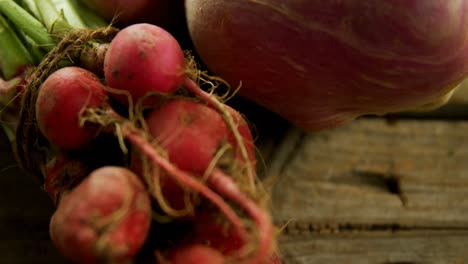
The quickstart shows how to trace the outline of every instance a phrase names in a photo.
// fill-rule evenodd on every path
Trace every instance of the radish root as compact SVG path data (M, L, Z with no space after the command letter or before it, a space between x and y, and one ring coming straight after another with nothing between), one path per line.
M31 173L43 183L44 177L41 171L41 166L47 162L47 141L40 132L35 121L36 116L35 109L39 88L41 84L45 81L50 74L59 68L62 61L68 58L73 59L75 54L84 44L91 40L99 40L105 42L109 42L117 34L118 30L112 27L97 29L85 29L73 30L63 38L57 46L50 52L46 56L27 78L27 82L22 94L21 109L16 134L15 154L19 164L23 169Z

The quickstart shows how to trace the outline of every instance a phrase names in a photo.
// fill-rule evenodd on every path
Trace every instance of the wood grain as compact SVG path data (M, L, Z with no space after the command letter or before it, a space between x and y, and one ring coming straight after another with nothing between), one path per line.
M397 232L366 232L339 234L319 234L290 236L281 240L281 251L285 264L366 264L370 263L381 264L468 264L467 243L468 232L432 231L419 232L413 231L401 231Z
M283 143L284 146L296 146L287 153L278 154L272 170L277 180L272 196L275 220L283 227L280 246L286 263L380 263L384 264L433 263L468 263L468 121L404 120L388 121L382 118L363 118L347 126L321 133L307 134L293 130Z
M404 226L445 227L468 227L468 128L468 122L417 121L405 120L389 123L382 119L361 119L348 126L328 132L307 135L303 137L299 148L294 151L294 157L290 159L282 172L273 197L277 220L290 220L310 222L336 222L346 224L398 224Z

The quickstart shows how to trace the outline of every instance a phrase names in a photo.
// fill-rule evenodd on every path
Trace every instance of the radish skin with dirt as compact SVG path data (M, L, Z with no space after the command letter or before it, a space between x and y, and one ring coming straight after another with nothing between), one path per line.
M201 244L194 244L192 245L186 245L173 249L170 256L168 260L170 264L200 264L204 263L217 264L221 264L225 263L225 257L219 252L215 249Z
M41 85L36 104L36 117L39 128L43 135L52 143L65 149L78 149L83 147L90 143L96 136L96 131L80 125L80 113L86 108L99 108L107 106L107 95L103 85L100 82L95 75L88 71L78 67L65 67L55 72L47 78L45 82Z
M135 24L120 31L112 41L105 57L104 66L104 70L105 78L109 86L115 89L126 91L130 88L130 93L134 102L152 92L171 93L181 86L185 77L184 66L184 54L176 39L168 32L162 28L151 24ZM117 99L125 104L128 98L121 96L116 96Z
M44 190L47 193L54 203L57 206L63 197L85 178L90 172L90 170L86 164L80 159L70 157L66 152L61 151L46 164L44 172L45 175Z
M255 222L254 236L246 237L237 226L233 226L233 232L238 234L242 242L240 247L249 246L250 240L255 247L255 252L245 260L253 263L260 262L268 257L271 253L274 236L274 230L269 214L252 195L259 195L248 192L250 179L246 179L244 160L237 155L240 146L232 138L232 133L224 122L222 115L212 108L204 104L185 99L173 99L151 113L146 120L148 129L168 155L168 159L180 168L193 174L226 199L233 202L244 211L251 221ZM194 201L186 201L186 189L172 178L168 178L163 172L155 176L159 178L163 201L168 203L167 207L178 210L192 206ZM250 158L248 162L254 163L252 136L245 126L242 130L244 135L244 147L249 149ZM238 126L247 125L244 119L236 112L231 110ZM224 152L216 153L224 148ZM198 221L196 213L194 221ZM158 201L162 204L161 197ZM165 186L170 186L166 190Z
M121 136L129 141L133 147L138 149L142 155L148 158L152 165L158 167L174 180L180 183L186 188L198 193L219 208L223 215L236 227L243 237L247 237L247 232L244 227L240 218L233 209L221 196L185 171L179 168L164 157L160 150L154 147L145 136L143 132L138 130L130 121L123 118L116 114L111 108L107 101L107 97L101 96L101 92L106 89L93 74L87 71L77 67L68 67L55 71L49 78L57 84L48 82L47 89L40 89L39 93L39 97L46 97L40 93L46 94L48 98L54 98L55 95L60 94L62 102L73 101L71 110L67 112L70 116L68 121L73 129L79 128L81 130L75 131L83 140L76 145L77 149L82 148L91 143L100 130L115 133L119 131ZM52 129L46 130L46 138L50 137L52 139L57 135L62 137L60 142L64 142L75 139L75 134L71 133L62 133L60 126L55 124L51 125L47 126ZM38 121L43 120L53 122L55 112L61 110L58 108L46 108L46 110L39 106L36 111ZM87 92L83 98L73 100L73 98L83 90ZM95 100L97 107L90 107L89 102ZM267 221L265 227L271 227L271 223ZM75 80L69 76L73 76L80 80ZM151 185L152 182L147 181L146 184ZM62 75L68 77L62 79ZM53 104L56 107L61 104ZM66 103L60 106L65 107ZM77 93L72 89L77 89ZM63 93L64 89L68 93ZM57 147L62 147L59 143Z
M141 105L152 105L155 101L144 97L156 94L167 96L172 96L181 90L188 92L192 96L209 105L218 111L232 133L232 137L238 147L239 153L245 163L248 176L251 186L255 177L254 167L250 163L249 152L244 145L242 138L244 130L243 126L239 129L233 116L234 112L214 95L204 91L190 76L196 69L186 68L182 49L175 38L169 33L158 26L143 23L129 26L117 34L111 43L104 62L104 74L109 86L114 89L128 92L131 97L131 101L138 104L142 100L146 99ZM129 98L116 93L110 93L114 98L128 106Z
M95 170L79 185L63 198L52 218L50 224L50 233L52 241L63 255L77 263L89 264L94 263L127 263L134 258L146 240L150 225L151 217L151 210L149 197L143 185L135 174L125 168L108 166Z

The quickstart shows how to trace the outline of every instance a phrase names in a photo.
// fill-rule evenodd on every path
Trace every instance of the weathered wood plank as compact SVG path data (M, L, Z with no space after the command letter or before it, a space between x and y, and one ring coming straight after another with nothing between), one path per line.
M468 263L468 231L401 231L399 232L368 232L337 234L309 234L293 236L287 236L280 239L281 251L285 264L398 264L463 264Z
M390 123L382 119L359 119L347 126L326 132L305 135L287 165L273 165L285 168L281 173L273 195L273 201L276 219L281 222L292 221L308 223L330 223L364 225L379 224L427 227L461 227L468 228L468 154L468 122L464 121L451 122L402 120Z

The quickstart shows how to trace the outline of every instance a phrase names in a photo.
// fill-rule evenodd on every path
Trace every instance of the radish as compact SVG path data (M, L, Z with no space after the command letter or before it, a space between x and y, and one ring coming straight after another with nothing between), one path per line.
M218 112L207 106L190 100L176 99L169 102L150 114L146 119L149 131L158 140L163 148L167 151L169 159L182 170L189 170L200 175L207 169L221 144L226 141L228 132L227 128Z
M198 212L194 221L192 229L186 238L186 243L199 243L214 248L224 255L231 255L236 256L236 254L248 241L240 237L233 226L226 222L219 216L217 211L204 208Z
M105 107L107 103L107 96L103 86L95 75L83 69L76 67L65 67L51 74L41 86L36 103L36 115L38 126L41 132L50 142L59 146L65 149L77 149L83 147L96 137L96 131L86 128L80 124L80 113L86 108L98 108Z
M174 248L170 253L168 260L161 257L159 257L161 263L165 263L168 262L172 264L203 264L207 263L212 264L221 264L226 263L226 257L224 256L217 250L212 247L201 244L189 244ZM281 264L281 260L277 255L272 256L261 264Z
M250 183L249 179L244 179L245 173L238 175L239 178L233 179L225 174L218 166L215 159L217 151L223 148L223 144L229 144L233 152L229 155L224 155L228 160L227 164L241 163L241 169L244 161L235 154L240 147L232 141L231 131L227 129L221 114L206 105L189 100L176 99L169 102L152 112L147 118L147 125L150 132L167 152L170 161L179 167L184 169L205 180L210 187L229 200L234 202L250 216L257 226L258 232L258 246L256 254L252 259L252 263L256 263L267 257L271 249L273 237L273 227L268 213L246 194L250 189L241 189L235 180L245 183ZM159 198L160 204L164 205L166 199L170 206L180 206L184 204L184 189L180 186L178 192L173 186L178 183L166 183L174 179L162 174L160 178L163 197L163 201ZM251 150L250 163L254 160L251 141L252 137L249 132L244 147ZM242 118L239 114L234 115L237 124L247 124L241 122ZM164 192L164 184L171 186L170 191ZM242 241L246 238L241 236Z
M105 57L104 66L104 74L108 85L113 88L125 91L132 86L130 94L135 102L151 92L171 93L181 86L185 76L184 69L184 54L176 39L171 36L167 31L160 27L148 24L137 24L122 29L115 37L112 41ZM127 98L120 96L115 96L119 101L125 103Z
M150 134L155 137L160 146L167 152L168 159L180 169L200 175L208 168L219 147L226 139L227 129L221 117L215 110L197 103L187 100L174 100L168 102L160 108L152 112L146 119L147 126ZM159 184L163 195L171 207L177 210L183 209L186 205L185 188L171 178L166 177L162 175L159 180ZM133 167L138 171L142 171L141 160L134 158Z
M45 167L45 178L44 189L56 206L58 205L63 196L84 179L90 172L88 168L81 160L72 158L64 152L59 152L56 156L47 163Z
M236 147L236 143L219 113L206 105L189 100L177 99L168 102L148 115L146 121L150 134L155 137L163 149L167 152L169 160L183 170L187 170L200 176L205 172L212 162L218 150L224 145L228 147L228 151L231 155L227 162L226 166L231 166L238 163L238 167L243 167L239 163L242 163L238 153L239 147ZM230 110L237 115L236 124L243 133L243 141L245 146L248 150L250 163L254 163L255 158L254 153L254 146L252 136L244 119L237 112ZM180 194L184 191L180 186L177 193L175 190L177 184L161 177L161 184L167 186L167 194L171 193L170 204L179 209L184 205L184 195ZM237 154L237 159L233 156Z
M106 135L104 134L93 141L92 145L85 149L77 151L66 151L62 149L54 150L52 158L48 160L43 169L44 179L44 189L53 201L56 206L64 196L77 185L92 171L100 167L112 165L113 166L122 166L126 163L125 158L120 149L120 147L113 136Z
M187 236L185 241L181 242L188 245L195 244L200 244L214 248L229 259L235 263L240 262L256 263L253 261L251 262L242 260L239 255L239 251L249 242L242 239L231 225L227 225L221 221L219 221L219 217L215 211L208 209L207 210L203 210L198 213L191 232ZM280 264L281 260L279 256L276 252L272 252L269 256L261 260L257 263Z
M243 230L241 221L234 211L221 197L192 176L172 164L149 142L144 133L135 127L131 122L115 113L108 104L104 86L92 72L76 67L66 67L56 71L50 75L39 91L36 113L39 128L46 138L51 142L62 148L83 148L97 137L98 131L111 131L126 139L146 157L159 168L187 188L189 188L205 197L217 206L239 230ZM52 100L49 105L45 102ZM60 117L56 119L58 112ZM240 231L245 235L246 231ZM125 148L124 142L121 147Z
M79 66L85 69L90 71L99 76L104 76L103 72L104 62L105 56L109 47L109 43L102 43L98 44L96 43L92 43L84 47L80 54L79 61Z
M125 168L108 166L95 170L80 184L65 197L59 205L50 222L50 236L55 245L64 256L78 263L127 263L135 256L146 240L150 224L150 200L144 187L135 174Z
M249 183L253 190L255 172L239 130L229 108L212 95L204 91L192 80L185 74L183 53L177 42L168 32L157 26L146 24L135 24L124 29L118 33L111 43L104 62L104 74L109 86L116 89L129 92L134 102L138 102L153 93L172 95L180 88L185 89L220 112L223 119L230 130L246 167ZM115 98L122 102L123 98L119 94L111 93Z
M203 264L207 263L212 264L221 264L225 263L225 257L219 252L215 249L204 245L198 244L194 244L190 245L186 245L176 248L172 250L168 260L164 259L160 262L164 263L166 261L172 264Z

